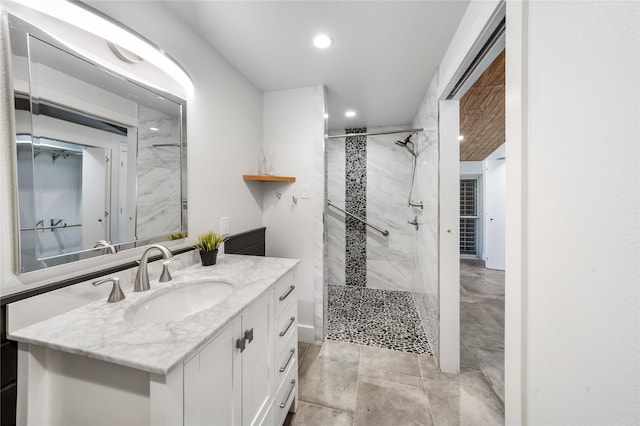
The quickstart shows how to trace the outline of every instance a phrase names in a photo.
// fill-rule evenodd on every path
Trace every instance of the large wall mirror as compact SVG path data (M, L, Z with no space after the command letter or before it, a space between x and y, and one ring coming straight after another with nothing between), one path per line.
M85 58L46 33L9 13L12 76L15 96L15 118L17 165L19 236L19 274L109 253L113 249L101 247L101 242L108 241L120 250L174 238L187 230L186 217L186 143L185 132L186 102L174 96L129 80Z

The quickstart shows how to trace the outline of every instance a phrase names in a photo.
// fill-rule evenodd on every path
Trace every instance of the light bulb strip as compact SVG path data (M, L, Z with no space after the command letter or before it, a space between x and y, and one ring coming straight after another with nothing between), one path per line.
M23 4L33 9L46 14L123 47L154 65L175 79L189 94L193 93L194 85L186 70L160 48L144 37L108 16L81 2L71 2L63 0L54 1L22 0Z

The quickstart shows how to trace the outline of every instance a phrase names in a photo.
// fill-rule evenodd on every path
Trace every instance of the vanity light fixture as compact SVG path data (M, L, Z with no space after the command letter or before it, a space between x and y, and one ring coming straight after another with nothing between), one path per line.
M194 85L186 71L171 58L148 41L119 25L113 21L96 13L88 6L84 6L64 0L50 0L46 1L36 0L22 0L22 4L93 34L127 50L163 70L177 81L187 92L191 96L194 90Z
M356 112L352 110L349 110L345 112L345 116L348 118L352 118L356 116Z
M314 46L317 48L321 49L325 49L329 47L333 44L333 39L329 36L325 34L319 34L314 37L313 42Z

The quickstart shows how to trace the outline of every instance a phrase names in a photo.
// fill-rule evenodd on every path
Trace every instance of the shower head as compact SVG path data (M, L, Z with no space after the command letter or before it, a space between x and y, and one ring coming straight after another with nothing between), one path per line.
M415 147L412 141L410 140L412 136L412 134L409 135L409 136L402 141L399 140L395 141L396 144L405 148L412 156L416 157L415 148Z
M397 140L395 143L400 146L402 146L406 147L408 143L412 142L410 140L412 135L410 135L403 141Z

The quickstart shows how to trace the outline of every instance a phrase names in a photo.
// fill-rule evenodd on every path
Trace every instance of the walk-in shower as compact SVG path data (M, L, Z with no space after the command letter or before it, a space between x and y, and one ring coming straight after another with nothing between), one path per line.
M328 339L386 348L420 354L432 354L416 301L422 299L414 296L422 291L416 278L414 258L417 228L406 223L415 217L416 204L411 201L414 189L418 148L412 136L423 129L392 130L359 128L346 130L344 134L330 136L326 145L327 157L327 192L328 200L325 218L327 238L326 261L328 265L327 312L327 326L326 335ZM413 167L409 169L405 151L411 154ZM398 132L408 136L396 142ZM409 206L405 196L409 189Z

